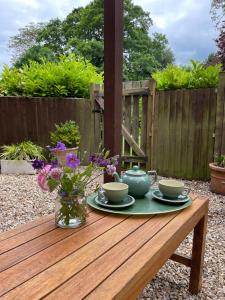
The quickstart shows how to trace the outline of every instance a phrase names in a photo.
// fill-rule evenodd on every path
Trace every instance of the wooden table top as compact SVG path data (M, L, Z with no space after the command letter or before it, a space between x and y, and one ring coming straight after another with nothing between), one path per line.
M53 214L46 216L10 231L2 233L0 237L0 293L1 299L18 299L25 300L45 298L50 299L113 299L134 299L141 292L143 288L154 276L175 251L178 246L207 211L208 199L192 195L193 204L185 210L169 214L137 217L107 214L96 211L91 211L85 226L75 229L63 229L55 227Z

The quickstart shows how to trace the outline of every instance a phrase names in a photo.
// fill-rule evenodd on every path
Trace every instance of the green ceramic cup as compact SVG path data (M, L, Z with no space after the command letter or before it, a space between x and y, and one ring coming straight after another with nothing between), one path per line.
M184 183L180 181L174 180L170 180L164 179L166 180L160 180L158 185L159 187L160 192L162 193L165 198L171 199L175 199L179 196L181 195L185 196L188 194L189 190L188 188L185 188Z
M102 185L102 187L104 191L105 196L107 197L110 202L115 203L121 202L128 194L128 185L123 183L115 182L110 182Z

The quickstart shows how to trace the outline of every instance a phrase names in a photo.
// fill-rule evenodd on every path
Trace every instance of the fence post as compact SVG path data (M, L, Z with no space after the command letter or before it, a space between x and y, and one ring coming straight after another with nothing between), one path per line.
M90 134L91 144L91 152L97 152L102 142L101 137L101 127L103 126L101 123L101 117L100 110L95 100L99 95L100 94L101 86L98 84L91 84L90 89L90 94L91 108L92 114L91 125L92 123L90 130L91 130Z
M147 121L147 144L146 142L147 147L146 148L147 162L146 166L147 170L149 170L153 168L153 158L154 152L153 154L154 144L154 129L155 109L155 101L156 85L156 81L152 79L150 79L148 83L150 93L148 97L148 102Z
M217 103L216 122L215 141L214 155L215 154L225 154L225 72L221 72L219 75L219 80L217 96Z

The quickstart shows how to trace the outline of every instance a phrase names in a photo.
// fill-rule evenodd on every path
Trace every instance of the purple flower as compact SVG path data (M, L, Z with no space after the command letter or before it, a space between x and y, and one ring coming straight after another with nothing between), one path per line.
M97 160L96 154L90 154L89 159L90 162L96 163L96 158Z
M68 153L66 156L66 166L67 166L74 169L78 167L80 165L80 161L77 157L76 154L72 153Z
M56 159L54 160L52 160L51 163L52 168L54 168L58 167L58 160Z
M52 168L49 175L53 178L53 179L58 180L62 177L62 170L59 168Z
M36 159L36 161L35 159L32 163L32 167L36 170L39 170L43 168L46 164L46 162L45 161Z
M58 151L62 151L66 150L66 148L65 144L59 141L58 143L57 141L57 146L54 148L52 148L49 150L53 152Z
M113 175L116 171L116 167L113 165L107 165L106 171L108 175Z
M99 157L96 163L101 167L107 167L108 164L109 166L109 161L103 158Z

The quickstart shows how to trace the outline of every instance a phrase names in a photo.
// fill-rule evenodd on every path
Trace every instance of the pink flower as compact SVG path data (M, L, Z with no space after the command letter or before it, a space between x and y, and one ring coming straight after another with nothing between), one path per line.
M48 180L47 182L47 177L50 171L51 167L51 165L46 165L40 172L37 178L37 180L38 184L43 191L49 191Z
M52 168L49 174L50 176L51 177L56 180L59 180L62 176L62 170L59 168Z
M106 170L107 174L112 175L116 172L116 167L113 165L107 165L107 166Z
M38 184L43 191L49 191L49 188L47 178L45 175L39 174L37 178L37 180Z
M49 173L52 167L49 163L48 165L45 166L40 172L41 175L47 176Z

